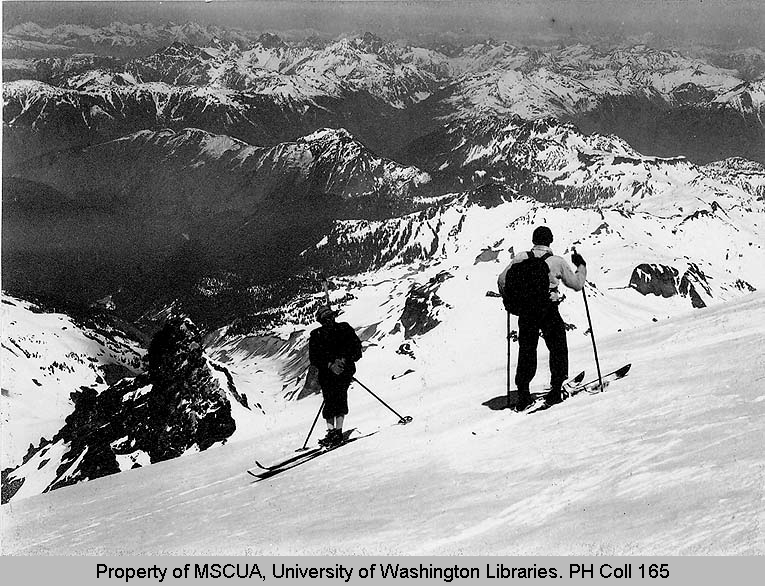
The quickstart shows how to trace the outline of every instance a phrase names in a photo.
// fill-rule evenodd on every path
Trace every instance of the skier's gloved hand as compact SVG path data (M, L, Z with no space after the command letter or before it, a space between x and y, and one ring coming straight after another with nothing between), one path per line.
M586 266L586 263L582 256L578 253L577 252L573 252L571 256L571 260L575 267L583 266Z
M346 363L345 358L336 358L330 365L330 370L336 375L340 375L345 371Z

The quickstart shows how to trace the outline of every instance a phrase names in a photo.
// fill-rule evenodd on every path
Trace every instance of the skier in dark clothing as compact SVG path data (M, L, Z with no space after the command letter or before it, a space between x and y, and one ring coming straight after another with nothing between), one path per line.
M532 403L529 386L536 373L537 365L537 347L541 332L549 351L550 380L551 390L545 395L545 400L549 405L563 401L563 383L568 377L568 353L565 324L558 310L562 297L558 290L561 281L569 288L578 291L584 287L586 280L586 262L576 251L571 257L572 263L578 268L573 272L567 262L561 257L553 255L550 246L553 240L553 234L547 226L540 226L534 230L532 238L533 247L531 251L536 257L544 257L549 269L549 278L550 304L540 313L520 314L518 318L518 329L519 355L515 378L518 400L515 409L521 411ZM510 266L529 258L529 252L521 252L512 259Z
M361 342L354 330L348 323L335 321L336 313L327 305L318 310L316 318L322 326L311 332L309 343L309 362L318 369L318 379L325 402L322 414L327 423L327 435L318 443L331 446L338 445L343 441L342 429L344 417L348 412L347 392L356 371L355 364L362 356Z

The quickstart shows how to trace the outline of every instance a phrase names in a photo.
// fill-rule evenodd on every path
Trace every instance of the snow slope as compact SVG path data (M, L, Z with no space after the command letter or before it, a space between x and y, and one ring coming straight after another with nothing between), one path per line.
M431 368L390 381L390 367L375 359L376 348L370 349L360 364L358 377L414 422L404 427L393 425L396 418L360 388L352 388L350 426L380 432L267 481L256 483L244 472L256 459L272 461L300 446L319 404L318 398L283 404L283 413L262 436L15 502L1 507L4 551L17 554L123 553L294 554L620 554L666 555L765 554L763 494L765 467L761 447L765 442L765 332L762 327L765 295L756 293L732 302L599 338L599 355L605 368L633 362L631 374L601 395L582 395L552 409L531 416L491 410L481 404L505 392L504 317L491 298L474 300L469 311L449 312L442 325L419 339L427 347ZM586 336L571 336L572 365L593 371L591 348ZM360 319L361 306L347 313L348 320Z

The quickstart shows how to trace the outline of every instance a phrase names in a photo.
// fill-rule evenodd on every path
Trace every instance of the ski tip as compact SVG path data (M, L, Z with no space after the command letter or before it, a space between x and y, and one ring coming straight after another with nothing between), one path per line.
M583 381L585 376L585 371L582 371L572 379L572 382L579 383Z
M631 363L629 363L617 370L616 373L618 377L622 377L626 375L629 371L631 367Z

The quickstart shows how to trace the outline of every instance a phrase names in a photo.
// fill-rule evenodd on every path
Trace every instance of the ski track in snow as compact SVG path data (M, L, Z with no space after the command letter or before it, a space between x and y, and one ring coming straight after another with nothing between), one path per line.
M5 550L15 554L123 553L228 554L525 554L692 555L765 553L763 526L765 403L762 399L764 333L758 318L765 309L765 295L756 295L599 340L602 365L634 364L630 374L599 395L583 395L534 416L487 410L480 402L504 391L504 363L481 363L471 378L450 367L435 383L411 375L384 392L386 401L415 418L408 426L397 426L388 412L359 388L353 389L350 421L364 433L379 427L381 432L256 484L245 472L257 458L286 457L301 440L316 409L315 399L289 404L267 434L230 443L200 453L13 502L1 508ZM571 349L572 362L594 372L587 340L577 338ZM374 386L375 367L361 362L359 376ZM446 321L442 334L464 326Z

